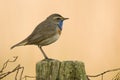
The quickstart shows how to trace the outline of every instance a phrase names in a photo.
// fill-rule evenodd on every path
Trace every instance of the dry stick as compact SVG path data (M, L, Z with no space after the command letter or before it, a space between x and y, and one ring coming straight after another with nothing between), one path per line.
M3 73L4 70L7 66L9 62L15 62L17 60L18 56L12 58L14 58L14 60L10 60L8 59L3 65L2 69L0 71L0 79L1 79L14 72L17 71L15 76L15 80L17 80L17 76L19 72L20 68L22 70L20 76L20 80L22 79L23 71L24 71L24 67L21 67L20 64L15 67L12 71L9 71L5 73Z
M22 67L22 70L20 76L20 80L22 80L22 76L24 71L24 67Z
M18 56L14 57L13 56L14 60L12 60L12 61L8 59L3 65L2 69L0 71L1 74L3 71L7 66L9 62L15 62L17 60Z
M20 68L22 70L20 76L20 80L22 80L23 70L24 72L24 67L20 67L20 65L19 63L17 70L15 77L15 80L17 80L17 76L19 72Z
M25 67L20 67L20 65L19 65L16 67L11 71L9 71L0 75L0 79L4 78L5 77L11 73L12 73L19 70L19 69L23 69ZM15 79L17 79L17 76L15 76ZM17 72L16 75L18 74Z
M17 76L19 71L18 69L15 76L15 80L17 80Z
M101 76L109 72L117 71L120 70L120 68L118 68L114 69L108 70L96 75L86 75L89 77L96 77Z
M88 80L89 80L91 79L87 76L86 75L87 79Z
M103 80L103 75L101 75L101 80Z
M18 56L12 58L14 58L14 60L10 60L8 59L3 65L2 69L0 71L0 79L1 79L14 72L17 71L15 76L15 80L17 80L17 76L19 72L20 68L22 70L20 74L20 80L24 79L27 80L27 78L37 78L33 76L26 76L22 78L23 73L24 71L24 67L21 67L20 64L15 67L12 71L9 71L5 73L3 73L4 70L7 66L9 62L15 62L17 60Z

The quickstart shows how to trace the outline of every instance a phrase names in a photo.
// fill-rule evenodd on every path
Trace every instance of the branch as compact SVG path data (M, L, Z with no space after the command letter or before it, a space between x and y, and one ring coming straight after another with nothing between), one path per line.
M18 56L16 56L12 58L14 58L14 60L10 60L8 59L3 65L2 69L0 71L1 74L5 68L6 68L9 62L15 62L17 60Z
M15 78L15 80L17 80L17 76L20 69L22 70L20 77L21 78L24 70L24 67L20 67L20 64L11 71L9 71L5 73L0 74L0 79L1 79L14 72L17 71ZM21 80L22 79L20 79L20 80Z
M110 72L116 71L120 70L120 68L115 68L117 69L113 69L105 71L96 75L86 75L89 77L95 77L102 76L107 73Z
M4 69L6 69L8 65L8 63L13 62L15 62L18 58L18 56L12 58L15 58L13 60L9 60L9 59L4 63L2 69L0 71L0 80L12 73L15 72L16 72L15 79L16 80L17 80L17 77L20 70L21 70L20 76L20 80L24 79L27 80L27 78L37 78L34 76L27 76L27 75L22 78L23 73L24 71L24 67L21 67L19 63L13 70L12 70L4 73Z
M21 67L19 63L13 70L3 73L4 69L7 67L8 63L13 62L15 62L18 58L18 56L12 58L15 58L13 60L9 60L9 59L4 63L2 69L0 71L0 79L1 79L14 72L17 71L15 76L15 80L17 80L17 76L19 72L19 70L22 70L20 74L20 80L22 79L23 71L24 71L24 67Z

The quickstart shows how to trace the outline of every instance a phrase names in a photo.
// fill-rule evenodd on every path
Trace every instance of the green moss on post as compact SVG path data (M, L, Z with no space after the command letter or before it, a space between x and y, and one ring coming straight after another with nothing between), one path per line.
M65 61L61 62L57 60L43 60L39 62L36 64L36 80L87 80L86 74L85 71L84 63L83 63L79 61Z

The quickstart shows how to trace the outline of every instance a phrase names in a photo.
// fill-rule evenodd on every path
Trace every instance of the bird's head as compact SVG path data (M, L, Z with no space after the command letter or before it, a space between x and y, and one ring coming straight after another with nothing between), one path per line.
M70 18L65 18L63 17L59 14L53 14L51 15L46 19L53 23L58 25L58 27L62 30L63 21L68 19Z

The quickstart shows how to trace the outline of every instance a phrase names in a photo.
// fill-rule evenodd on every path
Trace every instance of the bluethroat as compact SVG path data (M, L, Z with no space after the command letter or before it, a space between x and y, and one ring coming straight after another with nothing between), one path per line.
M60 14L53 14L49 16L44 20L44 21L39 24L38 25L30 35L22 41L17 44L14 45L10 48L13 49L13 48L18 46L33 45L37 45L41 51L45 59L49 59L45 53L42 48L42 46L45 46L50 44L56 41L57 41L61 34L62 29L63 21L69 19L67 18L62 17Z

